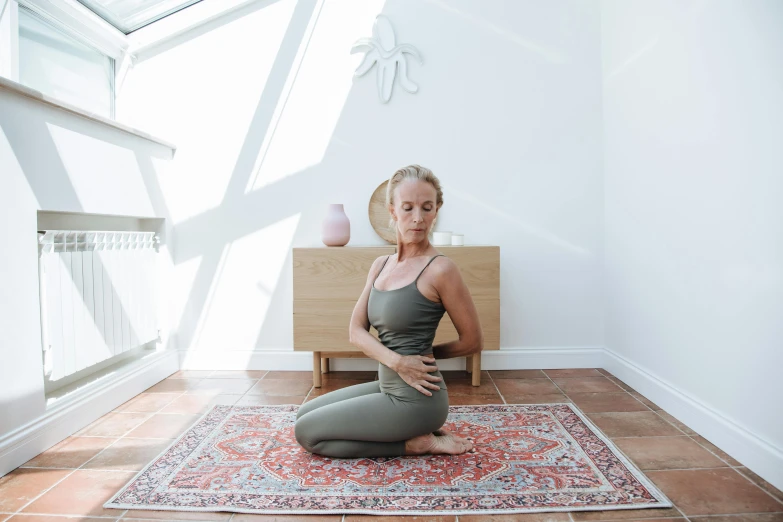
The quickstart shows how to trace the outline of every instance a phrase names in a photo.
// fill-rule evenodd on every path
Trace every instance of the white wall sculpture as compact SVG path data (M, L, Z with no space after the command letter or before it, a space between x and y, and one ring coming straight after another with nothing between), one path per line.
M361 38L355 42L351 49L352 54L360 51L365 52L364 59L354 73L354 77L361 77L371 70L377 62L376 77L379 96L383 103L387 103L391 97L395 76L398 71L400 84L407 92L414 93L418 92L418 86L408 78L407 65L405 54L409 54L416 58L420 64L424 63L420 54L416 48L409 44L396 45L396 40L393 28L389 19L383 15L378 15L373 26L373 38Z

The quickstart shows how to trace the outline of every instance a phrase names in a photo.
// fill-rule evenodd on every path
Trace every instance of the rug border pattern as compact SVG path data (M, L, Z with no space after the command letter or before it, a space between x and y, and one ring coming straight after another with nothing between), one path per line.
M116 502L130 487L162 458L178 445L191 443L191 451L196 450L200 444L215 429L213 424L208 430L201 424L213 414L223 420L233 411L245 408L254 409L263 409L269 412L281 413L296 412L300 406L296 405L264 405L242 406L215 405L204 413L181 435L170 444L103 505L104 508L142 510L205 512L222 512L269 515L284 514L378 514L380 509L344 508L307 509L297 510L289 508L282 509L246 508L221 505L201 507L122 503ZM525 507L473 510L456 510L452 509L383 511L384 515L401 515L418 516L437 515L512 514L557 512L599 511L658 508L669 508L674 507L672 502L618 448L574 403L544 403L449 406L450 413L467 413L470 408L506 408L538 406L552 407L559 406L567 406L606 446L612 453L658 502L639 505L601 505L581 507Z

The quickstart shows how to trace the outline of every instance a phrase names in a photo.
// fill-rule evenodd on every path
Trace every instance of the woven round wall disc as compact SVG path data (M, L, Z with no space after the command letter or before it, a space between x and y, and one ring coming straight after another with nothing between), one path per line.
M397 244L396 230L389 227L389 222L391 217L386 206L386 192L388 180L384 180L375 190L371 196L368 209L369 219L372 227L381 238L392 244Z

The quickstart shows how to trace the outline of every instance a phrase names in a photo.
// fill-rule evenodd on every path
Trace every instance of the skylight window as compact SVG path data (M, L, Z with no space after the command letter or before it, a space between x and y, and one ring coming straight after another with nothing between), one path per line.
M201 0L77 0L124 33L128 34L162 18L196 3Z

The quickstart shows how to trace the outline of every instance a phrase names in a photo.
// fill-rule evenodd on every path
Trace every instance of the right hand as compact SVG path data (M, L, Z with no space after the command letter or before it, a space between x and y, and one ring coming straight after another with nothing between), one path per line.
M428 373L438 371L438 367L434 365L435 361L433 356L410 355L402 357L394 369L405 382L422 393L428 396L432 396L432 393L427 389L440 390L440 387L434 383L439 382L443 379Z

